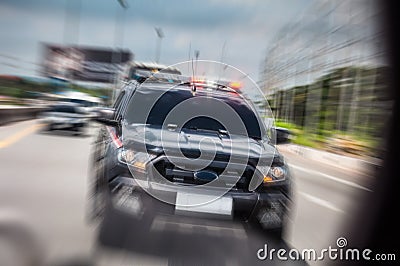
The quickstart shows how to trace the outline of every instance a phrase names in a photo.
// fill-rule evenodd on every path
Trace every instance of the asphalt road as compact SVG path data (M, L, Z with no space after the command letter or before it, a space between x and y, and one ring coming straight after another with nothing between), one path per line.
M119 257L113 262L116 264L128 261L140 264L166 265L168 262L163 258L140 254L132 254L121 251L112 251L104 250L100 252L96 244L97 227L85 223L85 202L88 184L87 175L90 150L96 129L92 126L84 136L74 136L68 133L46 133L42 131L43 127L36 121L28 121L0 127L0 229L20 226L28 229L35 242L35 246L46 262L50 263L76 260L89 263L95 261L100 265L111 265L114 257ZM336 247L337 238L346 236L342 235L344 226L353 213L363 193L371 193L371 177L349 170L341 169L307 160L298 155L284 152L295 180L295 203L288 231L284 234L287 244L300 250L313 248L318 251L329 246ZM270 241L259 236L252 247L256 257L257 247L262 248L262 242ZM17 243L18 254L24 253L25 246ZM326 262L310 261L314 265L322 265ZM13 252L5 253L11 257ZM0 251L2 246L0 240Z

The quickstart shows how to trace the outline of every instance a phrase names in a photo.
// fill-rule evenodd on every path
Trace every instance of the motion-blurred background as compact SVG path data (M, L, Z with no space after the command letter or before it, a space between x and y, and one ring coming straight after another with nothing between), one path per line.
M277 126L289 129L292 133L292 142L279 147L289 163L295 179L295 208L289 229L285 234L285 239L289 245L299 249L306 248L322 249L334 244L364 194L374 193L373 183L376 177L371 175L371 170L381 166L384 149L380 141L386 137L387 120L391 112L392 101L387 92L388 67L381 8L378 2L373 0L335 1L292 0L278 1L236 1L214 0L185 2L175 1L106 0L30 1L14 1L0 1L0 183L0 225L7 229L10 224L21 223L40 243L41 257L50 262L73 258L112 265L111 259L101 252L95 254L95 227L85 224L84 212L87 187L87 172L91 145L98 126L91 124L83 135L76 138L65 132L47 133L40 119L40 113L54 103L67 102L82 105L89 113L98 106L110 106L117 94L126 68L134 64L151 70L189 60L205 59L219 61L237 67L256 82L265 96L275 117ZM149 255L124 253L115 263L166 264L165 259ZM23 245L16 243L16 249L26 249ZM310 261L311 264L321 265L326 262Z

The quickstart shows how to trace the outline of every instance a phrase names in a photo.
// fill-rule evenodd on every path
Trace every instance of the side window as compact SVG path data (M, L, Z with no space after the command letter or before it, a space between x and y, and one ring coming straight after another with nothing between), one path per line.
M119 106L122 99L125 93L125 91L121 91L114 103L113 105L113 109L114 107L115 109L119 107L117 106Z
M123 99L126 97L124 97L126 93L125 91L121 91L116 100L113 106L114 107L116 112L115 113L115 118L117 121L120 117L120 115L122 107Z
M129 90L124 91L124 95L123 96L120 100L117 107L116 108L116 115L115 119L119 121L120 120L121 120L127 106L133 93L135 92L136 88L135 88L131 86Z
M120 107L118 114L119 114L118 119L121 119L124 112L128 103L130 97L128 96L131 95L131 92L128 93L127 92L124 98L123 98L121 102Z
M129 71L128 75L128 79L130 80L134 78L135 74L135 68L131 68Z

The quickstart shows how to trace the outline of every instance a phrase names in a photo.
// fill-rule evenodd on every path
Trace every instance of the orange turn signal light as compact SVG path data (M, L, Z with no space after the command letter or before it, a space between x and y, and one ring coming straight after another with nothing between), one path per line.
M242 85L240 82L230 82L229 85L229 87L235 90L237 90L241 89Z
M263 178L263 182L266 183L273 181L273 179L272 178L268 176L264 176Z

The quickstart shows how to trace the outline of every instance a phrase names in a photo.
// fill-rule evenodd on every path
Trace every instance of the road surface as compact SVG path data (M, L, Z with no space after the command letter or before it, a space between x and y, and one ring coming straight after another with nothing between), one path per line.
M40 121L28 121L0 127L0 224L5 221L20 221L21 225L27 227L37 240L40 251L44 256L46 262L62 261L71 258L89 262L95 255L100 265L111 264L111 257L118 253L105 251L99 254L96 244L96 226L85 223L85 202L88 184L87 175L90 149L97 128L91 127L85 136L74 136L67 133L44 133ZM312 248L318 251L329 246L336 247L336 239L342 237L343 227L354 212L362 193L371 193L371 177L349 170L340 169L307 160L298 155L286 152L285 156L295 180L295 204L288 230L285 235L286 243L300 250ZM141 264L167 265L166 259L145 255L124 253L123 258L119 257L119 263L125 260ZM312 265L321 265L325 262L311 261ZM254 258L257 251L254 246Z

